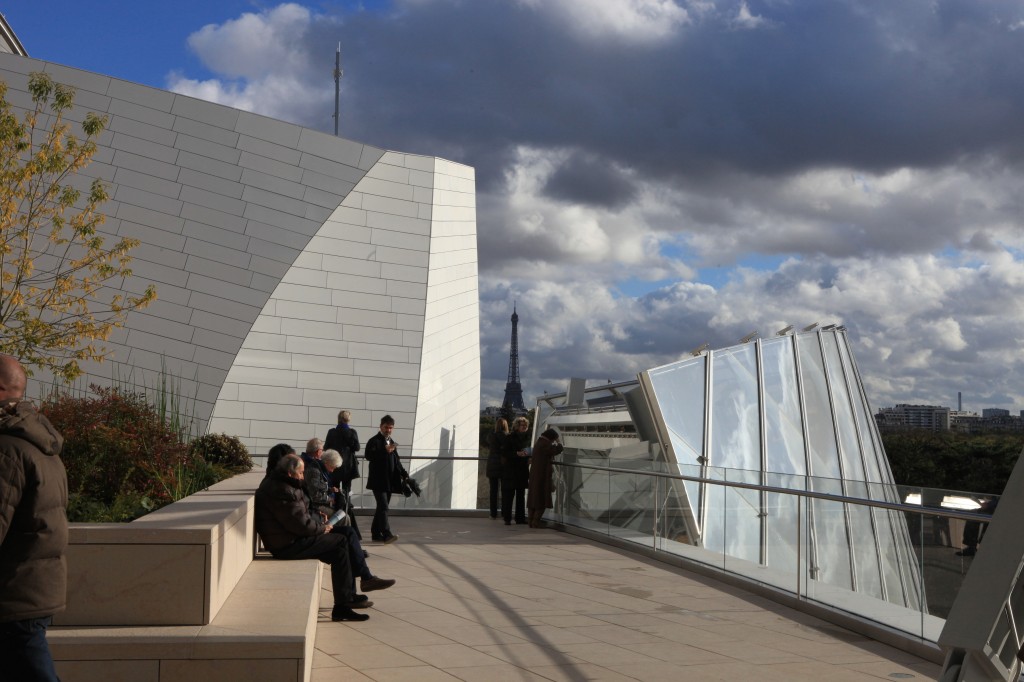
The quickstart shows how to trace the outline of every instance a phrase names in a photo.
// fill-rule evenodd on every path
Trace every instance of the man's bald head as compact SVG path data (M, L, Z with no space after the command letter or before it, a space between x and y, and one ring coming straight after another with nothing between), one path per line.
M27 379L25 371L17 359L11 356L0 354L0 400L6 401L19 400L23 398L27 383Z

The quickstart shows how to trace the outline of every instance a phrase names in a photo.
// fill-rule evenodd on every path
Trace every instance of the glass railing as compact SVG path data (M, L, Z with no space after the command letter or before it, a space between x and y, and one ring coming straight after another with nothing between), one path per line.
M547 514L558 522L708 565L764 586L863 617L935 643L964 578L989 516L979 507L993 497L961 492L785 474L696 466L678 466L645 459L610 460L598 453L573 452L556 464L556 508ZM393 494L391 508L412 511L488 509L487 459L476 450L456 450L449 455L413 454L400 459L420 487L420 496ZM364 488L368 464L359 457L361 477L353 482L352 500L363 516L373 512L373 494Z
M654 461L599 461L584 456L557 463L558 491L553 517L559 522L695 561L797 597L856 615L935 643L970 564L989 515L978 509L987 498L966 493L761 472L693 467L673 474Z

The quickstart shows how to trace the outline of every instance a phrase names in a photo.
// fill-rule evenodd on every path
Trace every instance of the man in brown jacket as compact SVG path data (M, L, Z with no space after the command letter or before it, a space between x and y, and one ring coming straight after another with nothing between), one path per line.
M66 601L66 565L64 555L68 540L66 471L60 457L63 439L50 422L29 403L22 400L26 385L26 375L19 362L11 356L0 355L0 666L9 679L28 681L58 681L46 639L46 630L55 614L64 610Z

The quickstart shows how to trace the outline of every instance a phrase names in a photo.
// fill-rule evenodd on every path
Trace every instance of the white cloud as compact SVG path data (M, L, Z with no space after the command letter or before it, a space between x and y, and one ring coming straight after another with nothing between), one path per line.
M736 28L745 29L755 29L760 28L770 23L764 18L752 13L746 0L742 0L732 23Z
M322 69L312 69L306 36L314 22L322 19L300 4L288 3L257 13L244 13L241 17L218 24L207 25L189 37L188 44L207 68L222 77L202 80L191 79L178 72L172 72L167 79L168 88L179 93L290 121L315 125L328 119L333 110L333 94L324 84ZM310 81L314 76L319 77L316 83Z
M673 0L519 0L520 3L535 10L550 14L565 26L566 30L588 40L607 39L618 39L626 42L641 44L650 41L660 41L675 35L681 27L690 23L688 11Z

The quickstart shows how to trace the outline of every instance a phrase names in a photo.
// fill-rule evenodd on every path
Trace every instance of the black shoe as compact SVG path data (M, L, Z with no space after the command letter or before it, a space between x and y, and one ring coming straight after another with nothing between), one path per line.
M368 558L369 556L369 554L364 548L363 552L363 556L364 558Z
M511 525L511 521L509 520L505 520L504 523L505 526Z
M361 594L355 594L349 604L351 606L368 601L368 597L364 594L360 595Z
M393 534L384 538L383 541L384 544L390 544L398 540L398 535Z
M968 557L976 555L976 550L972 548L965 548L964 550L955 552L957 556L964 556Z
M374 576L374 577L361 579L360 583L360 587L363 592L386 589L392 586L397 582L393 579L385 579Z
M385 541L384 537L375 536L373 537L372 537L371 541L376 543L380 543Z
M336 605L332 610L332 621L336 622L343 621L359 622L368 620L370 615L357 613L348 605Z
M363 598L361 601L353 601L348 604L349 608L354 609L362 609L369 608L373 606L373 602L368 599L365 595L357 595Z

